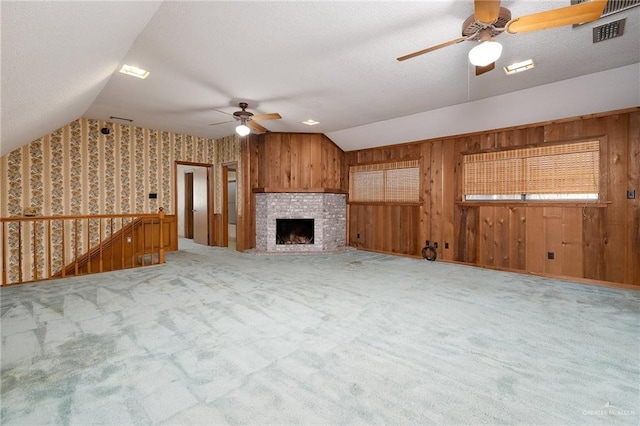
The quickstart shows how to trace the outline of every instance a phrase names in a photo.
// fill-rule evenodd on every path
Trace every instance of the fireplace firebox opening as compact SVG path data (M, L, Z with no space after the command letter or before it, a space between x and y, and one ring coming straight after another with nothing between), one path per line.
M276 219L276 244L314 244L314 219Z

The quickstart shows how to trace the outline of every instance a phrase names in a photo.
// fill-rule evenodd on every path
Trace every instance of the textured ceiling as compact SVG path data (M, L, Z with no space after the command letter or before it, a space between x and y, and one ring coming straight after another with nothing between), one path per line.
M640 63L640 7L600 20L598 24L627 16L625 36L593 45L591 23L577 28L565 27L519 35L502 34L496 39L504 45L496 70L476 78L466 56L473 42L465 42L403 62L395 61L398 56L458 37L464 20L474 11L472 1L442 1L412 2L161 2L2 2L2 155L81 116L111 121L110 116L130 118L135 125L208 137L220 137L233 133L234 123L209 126L230 119L213 108L232 113L239 101L247 101L253 113L280 112L282 120L262 122L272 131L328 133L343 149L356 149L385 142L380 140L367 144L367 126L387 120L479 102L560 81ZM569 1L504 0L501 6L510 8L513 17L569 5ZM500 66L533 57L536 69L507 77ZM116 73L123 62L150 70L149 78L141 80ZM345 139L355 127L359 129L359 143ZM310 118L321 122L311 128L300 123ZM492 114L509 114L510 105L506 105ZM453 122L449 132L457 132Z
M135 40L158 8L161 3L93 2L20 2L2 1L0 5L1 11L1 115L0 154L4 155L12 150L28 143L82 116L101 92Z

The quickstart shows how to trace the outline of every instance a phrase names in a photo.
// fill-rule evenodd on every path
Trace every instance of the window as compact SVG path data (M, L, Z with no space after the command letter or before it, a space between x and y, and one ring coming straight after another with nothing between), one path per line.
M599 140L575 143L474 154L468 154L463 157L464 173L464 197L465 201L482 200L504 201L509 200L599 200L599 188L600 166L599 162L600 146Z
M351 166L349 174L350 179L349 196L350 201L355 202L420 202L420 176L418 160L405 161L388 163Z

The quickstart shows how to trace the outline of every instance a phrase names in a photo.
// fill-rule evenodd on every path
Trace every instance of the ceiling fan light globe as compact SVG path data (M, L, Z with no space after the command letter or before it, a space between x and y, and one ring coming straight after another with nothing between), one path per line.
M469 51L469 60L472 65L477 66L483 67L495 62L501 55L502 50L502 46L500 43L493 41L484 41Z
M244 124L242 124L236 127L236 133L241 136L247 136L250 132L250 128Z

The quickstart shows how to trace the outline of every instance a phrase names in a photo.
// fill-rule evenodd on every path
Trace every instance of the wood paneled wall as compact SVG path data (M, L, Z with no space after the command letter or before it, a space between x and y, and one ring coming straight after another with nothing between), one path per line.
M419 256L425 240L438 243L438 258L490 267L629 284L640 285L640 108L624 111L436 140L430 140L345 153L344 174L348 183L348 167L352 165L407 159L420 159L422 174L422 203L418 206L349 204L349 245L366 249ZM462 203L462 155L468 153L591 139L601 139L602 185L603 202L596 207L574 204ZM636 191L636 199L626 199L627 189ZM553 252L555 259L548 259L548 252Z
M349 231L348 240L351 246L372 250L397 254L413 255L419 253L425 242L420 240L416 230L420 228L420 206L408 205L386 205L364 204L358 203L350 206L349 215ZM373 218L382 218L377 220Z
M242 192L242 204L243 202L242 214L237 216L236 221L237 225L236 246L239 251L255 248L256 229L255 210L255 195L252 188L258 188L259 152L259 145L260 137L252 134L242 140L241 151L241 161L244 167L240 170L242 186L236 189Z
M344 172L344 152L328 138L321 134L293 133L269 133L261 136L251 135L243 140L241 152L243 168L242 172L243 214L237 218L238 222L237 246L239 251L255 247L255 191L280 192L346 192L347 188Z
M321 134L287 133L269 133L259 137L257 145L258 150L256 166L257 178L256 188L270 188L275 191L302 190L342 190L346 188L342 170L344 155L341 149L334 144L330 139Z

